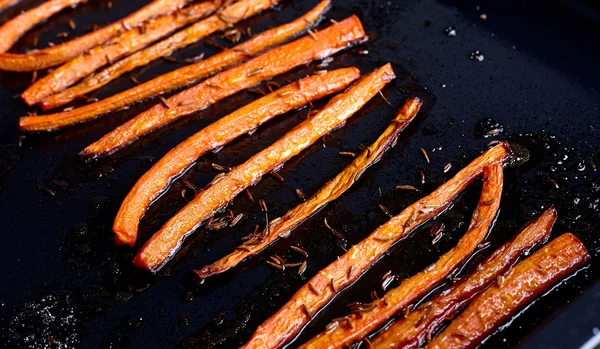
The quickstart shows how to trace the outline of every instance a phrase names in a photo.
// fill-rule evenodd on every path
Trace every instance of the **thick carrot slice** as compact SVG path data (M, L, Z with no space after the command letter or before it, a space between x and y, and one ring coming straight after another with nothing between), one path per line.
M376 300L369 304L358 304L353 313L339 320L334 321L330 326L330 330L323 332L299 348L305 349L322 348L343 348L356 341L378 328L401 310L424 296L436 286L449 276L451 272L460 266L472 255L491 229L499 208L503 185L503 174L502 163L497 163L484 168L484 177L482 193L477 207L474 212L469 229L456 246L442 256L438 261L419 273L405 280L397 287L389 291L380 299Z
M169 55L178 49L189 45L213 33L254 15L269 8L272 4L282 0L240 0L216 14L196 23L185 29L153 45L117 62L97 73L89 76L76 85L48 98L44 102L44 107L53 107L65 104L80 96L97 89L105 85L137 67L143 66L159 58Z
M220 148L239 136L250 132L265 122L275 117L324 97L329 94L339 91L346 87L361 75L357 68L345 68L306 78L277 90L243 107L211 124L174 148L141 177L124 200L114 222L113 229L116 235L115 239L118 244L134 245L136 239L139 221L148 206L166 190L171 182L188 168L198 158L210 150Z
M207 218L228 204L238 194L255 183L263 176L284 163L332 130L343 125L347 119L351 116L383 88L395 76L390 64L386 64L375 72L363 78L356 84L343 93L336 95L321 111L298 125L277 141L225 175L217 178L205 189L165 224L140 250L134 260L134 264L138 267L154 271L162 267L178 249L186 237Z
M482 173L483 168L498 163L504 162L509 157L509 148L507 143L501 143L480 156L463 169L454 177L430 194L411 205L377 229L366 238L357 244L317 274L306 284L299 289L285 305L259 327L243 348L279 348L296 336L311 319L311 315L317 312L331 301L337 293L352 284L396 242L425 222L437 216L451 205L453 199L459 194L476 178Z
M56 69L29 87L21 96L28 105L32 105L53 94L60 92L101 67L136 51L186 25L209 15L218 9L218 4L214 1L206 1L199 4L192 5L168 15L162 17L143 25L143 29L134 29L128 31L107 43L92 49L84 55L77 57Z
M249 59L249 57L281 43L307 29L312 23L316 23L329 6L331 0L323 0L314 8L303 16L287 24L269 30L257 35L232 49L226 50L207 59L176 70L134 87L123 92L94 103L69 111L42 116L28 117L21 118L21 129L27 131L49 131L70 125L62 121L63 119L81 121L90 120L113 111L119 110L128 105L153 96L159 95L196 82L205 77L220 71L228 67ZM52 105L45 106L42 101L42 108L52 107Z
M357 181L365 170L380 159L387 149L395 145L398 135L416 117L422 102L417 98L410 98L399 111L396 117L378 139L370 146L365 149L341 172L335 178L328 182L314 195L308 200L289 211L282 217L272 220L268 228L255 238L247 241L229 255L212 264L194 272L201 278L205 278L228 270L234 267L246 258L257 254L279 238L288 236L292 230L321 209L341 195Z
M184 6L189 0L154 0L153 2L119 21L111 24L93 32L66 42L62 44L25 54L16 54L4 53L0 54L0 70L15 71L31 71L44 69L61 64L83 53L93 47L103 43L121 34L122 31L135 27L148 20L154 17L170 13Z
M552 286L584 265L590 257L583 243L572 234L566 233L555 239L528 258L518 264L510 270L506 276L499 280L482 293L444 330L436 337L432 341L426 348L473 348L479 345L483 339L504 323L519 310Z
M467 304L493 282L502 276L524 253L547 240L550 235L553 225L556 220L556 212L555 208L550 208L528 226L510 242L506 243L497 250L480 265L475 272L466 279L454 285L413 311L407 316L398 320L376 336L371 342L371 348L401 348L405 349L418 348L431 339L432 334L440 328L444 321L451 319Z
M38 6L19 15L0 26L0 52L4 53L10 49L22 36L33 27L66 8L75 6L88 0L51 0L45 2Z
M23 0L0 0L0 11L2 11L8 8L13 6L22 1Z
M96 157L110 154L134 141L138 138L159 128L177 119L203 109L241 90L255 85L260 82L286 72L296 67L310 62L316 59L321 59L347 47L351 44L366 38L365 34L360 21L356 16L351 16L345 20L335 24L311 36L306 36L267 52L262 55L236 67L230 69L208 79L195 86L169 98L166 103L160 103L129 121L86 148L80 154L84 157ZM79 121L66 119L67 124Z

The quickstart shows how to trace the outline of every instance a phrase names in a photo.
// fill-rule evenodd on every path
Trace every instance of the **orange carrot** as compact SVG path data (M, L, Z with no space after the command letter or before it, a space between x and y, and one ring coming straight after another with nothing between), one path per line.
M344 254L318 273L296 292L288 302L258 328L250 339L243 347L244 349L257 348L279 348L294 338L311 319L311 315L317 312L331 301L337 293L354 283L366 270L384 255L393 244L427 221L437 216L451 205L453 199L459 194L476 178L482 173L483 168L499 163L503 163L509 155L509 149L508 144L502 143L489 150L460 171L454 177L430 194L411 205L377 229L366 238L351 248Z
M445 329L425 347L431 349L439 348L460 349L473 348L479 345L482 340L514 315L517 311L521 309L552 286L574 272L586 263L590 257L583 243L572 234L566 233L555 239L528 258L518 264L504 276L482 293Z
M49 115L21 118L21 129L25 131L46 131L55 130L70 124L60 121L64 119L85 121L93 119L104 114L118 110L131 104L153 96L159 95L196 82L225 68L246 60L250 57L287 40L309 27L312 23L316 23L329 6L331 0L323 0L314 8L306 14L290 23L266 31L231 49L224 51L209 58L160 76L156 78L103 100L71 110ZM54 106L41 103L42 108L48 108Z
M8 8L13 6L22 1L23 0L0 0L0 11L3 11Z
M126 32L103 45L95 47L85 54L75 58L54 70L43 78L38 80L20 96L28 105L32 105L53 94L60 92L101 67L138 50L180 28L212 13L218 9L217 1L206 1L199 4L192 5L168 15L159 18L146 24L142 24L142 29L134 29Z
M189 0L154 0L153 2L121 20L93 32L66 42L62 44L35 51L25 54L18 54L4 53L0 54L0 70L15 71L34 71L52 67L58 65L78 56L93 47L103 43L121 34L122 30L127 30L137 26L146 21L154 17L170 13L184 6Z
M503 245L482 263L473 274L466 279L454 285L407 315L393 323L371 340L371 347L380 349L393 348L413 349L418 348L431 339L432 335L442 326L443 322L454 317L468 303L492 283L499 278L524 254L539 244L547 240L551 232L556 219L556 212L555 208L550 208L518 234L514 240Z
M308 200L289 211L282 217L272 220L268 227L262 233L247 241L229 255L212 264L194 272L201 278L205 278L228 270L234 267L246 258L257 254L281 237L287 237L293 229L331 202L339 197L357 181L365 170L382 157L386 150L395 145L398 135L416 117L422 102L416 98L409 98L388 127L382 134L375 143L365 149L340 173L333 179L325 184L319 191Z
M185 171L195 160L209 151L223 146L239 136L250 132L265 122L277 116L338 91L342 90L359 77L360 73L356 68L345 68L332 71L322 75L314 75L279 89L243 107L211 124L174 148L141 177L124 200L114 222L113 229L117 243L133 245L136 239L139 221L148 206L166 190L171 182Z
M215 32L223 29L233 24L250 17L267 9L281 0L241 0L221 10L216 14L196 23L153 45L119 61L99 72L89 76L76 85L71 87L48 98L43 103L45 107L54 107L66 104L78 97L95 90L105 85L137 67L143 66L159 58L168 56L178 49L189 45Z
M177 251L185 238L206 219L225 206L239 193L259 181L261 177L284 163L332 130L343 125L345 121L381 90L385 85L395 77L391 65L387 64L376 71L363 78L356 84L343 93L336 95L322 110L298 125L274 143L225 175L215 178L212 183L165 224L140 250L134 260L134 264L141 268L156 271L166 263Z

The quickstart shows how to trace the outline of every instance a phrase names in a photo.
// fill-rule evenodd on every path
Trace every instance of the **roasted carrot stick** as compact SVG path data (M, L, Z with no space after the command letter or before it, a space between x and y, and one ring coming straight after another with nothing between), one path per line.
M60 120L66 119L71 120L89 120L110 112L115 111L146 98L162 94L170 91L196 82L225 68L246 60L253 55L279 44L307 29L312 23L316 23L329 6L331 0L323 0L313 9L301 17L287 24L266 31L233 48L222 52L207 59L176 70L134 87L123 92L94 103L69 111L42 116L21 118L21 129L27 131L48 131L57 129L69 125Z
M61 64L79 55L93 47L103 43L120 34L123 30L127 30L140 24L154 17L170 13L184 6L190 0L156 0L121 20L93 32L66 42L62 44L25 54L16 54L4 53L0 54L0 70L15 71L31 71L44 69Z
M365 149L340 173L333 179L325 184L319 191L308 200L289 211L282 217L272 220L268 228L254 239L248 240L233 252L227 256L214 263L194 272L201 278L205 278L229 270L248 257L255 255L281 237L288 236L292 230L325 206L330 202L338 198L357 181L365 170L382 157L386 150L395 145L398 135L416 117L422 102L417 98L410 98L399 111L396 117L378 139L370 146Z
M491 229L499 208L503 184L503 163L497 163L484 168L484 183L479 203L473 214L469 229L456 246L442 256L438 261L419 273L405 280L397 287L389 291L380 299L376 300L369 304L359 304L351 314L330 324L330 328L315 337L299 348L305 349L324 348L332 349L337 348L344 348L380 327L401 310L424 296L436 286L449 276L451 272L458 268L472 255Z
M376 71L363 78L356 84L343 93L336 95L322 110L298 125L274 143L225 175L217 178L205 189L165 224L140 250L134 260L134 264L138 267L154 271L163 266L178 249L185 238L206 219L225 206L239 193L255 183L263 176L284 163L332 130L343 125L345 121L375 95L390 81L395 78L391 65L387 64Z
M445 329L437 336L431 342L426 348L473 348L479 345L483 339L491 333L527 304L558 282L584 265L590 257L583 243L572 234L566 233L555 239L528 258L518 264L504 276L482 293Z
M43 105L48 108L63 105L89 92L96 90L135 68L145 65L156 59L167 56L178 49L189 45L213 33L261 12L281 0L240 0L216 14L196 23L185 29L147 48L137 52L111 65L98 73L89 76L76 85L45 99Z
M415 310L411 312L404 318L399 319L371 340L371 348L401 348L406 349L418 348L431 339L432 334L436 332L446 320L451 319L467 304L493 282L499 278L525 253L539 244L547 240L550 235L553 225L556 220L556 212L555 208L550 208L528 226L510 242L506 243L497 250L480 265L475 272L466 279L454 285Z
M80 153L84 157L96 157L110 154L132 142L138 138L159 128L177 119L203 109L243 89L248 88L260 82L286 72L300 65L306 64L316 59L321 59L347 47L351 44L366 38L365 34L360 21L355 15L343 20L311 36L305 36L290 43L283 45L245 63L230 69L208 79L195 86L169 98L166 103L160 103L129 121L86 148ZM65 123L74 123L82 120L64 119Z
M0 0L0 11L3 11L8 8L13 6L22 1L23 0Z
M0 26L0 52L3 53L7 51L28 31L33 27L66 8L73 7L88 0L51 0L45 2L38 6L19 15Z
M201 18L206 17L218 9L218 1L206 1L199 4L195 4L145 24L141 30L136 29L130 30L115 38L103 45L95 47L85 54L77 57L56 69L29 87L21 96L28 105L32 105L51 95L61 91L92 73L97 69L118 59L134 52L178 29Z
M189 138L170 151L145 174L139 179L123 202L114 222L113 229L116 235L115 239L118 244L134 245L136 239L139 221L148 206L168 187L171 182L188 168L195 160L209 151L223 146L239 136L250 132L265 122L275 117L324 97L329 94L340 91L360 76L360 72L355 68L345 68L306 78L277 90L243 107L213 123Z
M295 337L310 320L311 316L331 301L336 294L353 283L390 248L393 244L430 219L434 218L449 207L455 197L459 194L476 178L482 173L483 168L495 164L504 162L509 157L509 148L507 143L502 143L490 149L456 174L454 177L427 196L414 203L392 218L325 268L318 273L306 284L299 289L285 305L259 327L243 348L279 348Z

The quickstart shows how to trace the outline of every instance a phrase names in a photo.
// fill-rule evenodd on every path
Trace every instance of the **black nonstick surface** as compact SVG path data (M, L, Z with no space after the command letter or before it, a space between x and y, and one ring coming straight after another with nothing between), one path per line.
M258 204L241 195L230 208L247 216L233 229L210 231L200 228L186 243L174 261L155 276L132 268L131 260L137 248L190 198L180 196L184 186L179 182L152 207L142 222L140 243L134 249L114 246L110 229L116 210L132 185L162 154L201 128L258 96L245 91L152 135L110 158L84 164L75 155L85 146L156 102L150 101L96 121L57 133L19 137L18 118L31 110L14 97L30 84L31 74L0 73L0 266L0 338L2 347L93 348L238 347L311 276L388 219L377 205L382 203L394 214L443 182L485 149L488 141L508 139L523 161L507 169L501 212L489 239L491 247L476 254L464 272L553 203L560 214L553 237L570 230L583 240L593 257L591 264L547 293L486 341L481 348L535 347L577 348L598 330L600 303L598 294L585 294L598 280L600 178L593 161L600 161L597 133L600 128L600 66L598 8L590 1L533 1L335 0L328 17L340 20L353 13L362 19L371 41L337 55L330 68L355 65L365 72L390 61L399 77L384 90L394 109L377 96L346 125L286 164L280 172L286 182L267 176L252 191L254 198L266 200L272 219L299 203L296 187L309 196L352 160L337 153L359 150L359 144L370 144L381 133L407 94L415 94L426 102L420 116L401 136L399 142L342 197L295 230L293 236L232 271L197 285L191 271L223 256L257 225L265 222ZM372 289L381 293L380 278L390 269L398 281L418 272L456 244L463 233L481 187L475 183L440 220L448 227L441 241L433 246L428 224L396 246L351 288L333 301L291 346L295 346L319 332L330 319L348 313L345 304L368 299ZM210 163L233 166L270 144L306 116L306 109L280 117L216 153L204 157L184 176L201 188L217 174ZM36 34L43 46L68 28L69 17L79 25L74 33L83 33L94 24L106 24L141 6L145 2L116 0L110 10L104 1L95 0L78 9L66 11L27 34L15 50L30 49ZM278 11L269 11L239 25L255 32L286 22L315 5L315 0L284 1ZM309 252L307 273L300 277L295 270L276 271L264 263L274 252L293 262L303 260L288 247L294 243ZM133 73L142 81L178 66L159 60ZM218 52L216 46L203 43L176 53L178 58ZM132 86L125 76L98 92L100 98ZM273 80L279 82L300 77L316 69L314 63ZM336 238L323 226L323 218L346 236L346 242ZM28 2L1 15L3 20L36 3ZM418 193L394 190L400 183L419 187ZM563 329L550 335L531 335L546 328ZM501 127L502 132L494 137L482 137L489 129ZM427 149L431 162L427 164L419 148ZM470 59L475 50L484 56L482 61ZM446 27L454 27L457 36L447 36ZM420 184L419 169L425 173L425 184ZM442 171L447 162L453 164L448 174ZM231 45L217 36L212 37L222 45ZM575 300L579 310L567 308Z

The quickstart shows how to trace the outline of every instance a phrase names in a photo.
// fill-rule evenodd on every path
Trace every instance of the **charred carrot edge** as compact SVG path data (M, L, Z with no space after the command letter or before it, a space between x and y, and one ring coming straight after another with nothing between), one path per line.
M159 58L167 56L178 49L189 45L215 32L223 29L233 24L250 17L267 9L281 0L240 0L216 14L198 22L153 45L119 61L99 72L89 76L76 85L45 99L43 104L46 109L66 104L78 97L95 90L105 85L137 67L143 66Z
M255 183L263 176L284 163L332 130L343 125L347 119L351 116L383 88L389 81L393 80L395 76L390 64L386 64L373 73L366 76L348 90L333 97L330 101L322 110L298 125L273 144L255 155L243 164L235 168L224 176L215 178L212 183L165 224L140 250L134 260L134 264L138 267L154 271L164 265L168 260L179 248L186 237L207 218L226 205L239 193Z
M239 91L257 84L265 80L286 72L300 65L306 64L316 59L322 59L346 48L351 44L367 38L360 21L355 15L343 20L311 36L306 36L267 52L260 56L212 77L191 88L169 98L166 103L160 103L114 130L80 152L81 157L96 157L108 155L129 144L140 137L157 129L177 119L203 109ZM68 124L76 121L67 119Z
M467 304L493 282L502 278L504 273L523 255L528 251L547 240L550 235L557 216L555 208L550 208L529 225L510 242L506 243L497 250L480 265L475 272L466 279L454 285L407 315L393 323L371 340L371 348L398 348L409 349L418 348L427 342L431 340L432 334L436 333L445 321L452 318Z
M148 23L144 23L140 29L130 30L102 45L93 48L84 55L79 56L57 68L25 90L21 97L28 105L32 105L53 94L60 92L101 67L138 50L186 25L211 14L219 8L216 1L207 1L173 12L172 14L160 17Z
M429 195L412 204L391 219L322 270L296 292L289 301L259 327L243 348L279 348L296 336L300 331L311 319L311 314L315 314L334 298L336 294L353 283L372 265L396 242L427 221L437 216L451 205L453 199L465 189L476 178L482 173L484 167L497 163L505 162L509 155L509 148L507 143L501 143L480 156Z
M357 181L365 170L380 159L387 150L395 145L398 136L402 131L416 116L422 104L418 98L414 97L409 99L399 111L396 117L377 140L370 146L365 149L341 172L334 178L328 182L315 194L308 200L289 211L282 217L272 220L269 227L252 239L248 240L230 254L216 262L195 271L200 278L204 278L224 272L234 267L248 257L254 256L274 242L280 237L287 237L293 229L331 202L339 197Z
M528 258L514 266L502 279L492 285L475 299L450 325L434 338L427 348L473 348L480 344L482 340L511 317L519 310L552 286L584 265L590 257L583 243L573 235L569 233L565 233L552 241Z
M170 151L145 174L139 179L123 202L114 222L113 228L116 243L132 245L136 242L139 221L149 205L159 197L161 193L168 189L170 183L192 165L196 159L213 149L220 148L239 136L250 132L265 122L275 117L341 90L360 77L360 72L355 68L345 68L325 73L321 75L314 75L281 88L243 107L213 123L189 138Z
M0 26L0 52L3 53L7 51L28 31L33 27L66 8L75 6L88 0L51 0L45 2L34 8L25 12L24 12Z
M34 71L52 67L65 62L83 53L93 47L103 43L118 35L123 31L135 27L148 20L154 17L170 13L184 6L190 0L156 0L121 20L93 32L61 44L25 54L18 54L4 53L0 54L0 70L13 71Z
M62 119L75 120L71 123L90 120L113 111L119 110L131 104L153 96L159 95L184 86L188 85L228 67L246 60L254 55L283 42L296 35L316 23L325 11L329 8L330 0L324 0L306 14L290 23L266 31L231 49L226 50L207 59L176 70L134 87L123 92L94 103L69 111L42 116L28 117L21 118L21 129L25 131L50 131L70 125Z
M419 273L405 280L397 287L387 292L383 297L368 304L358 304L351 314L330 324L330 329L321 333L299 348L305 349L322 348L342 348L359 340L384 324L398 312L425 295L449 276L451 272L460 266L472 255L491 229L499 208L503 185L503 163L497 163L484 168L483 188L477 207L474 212L468 230L455 247L440 257L438 261Z
M4 11L4 10L17 4L18 3L19 3L23 0L0 0L0 11Z

